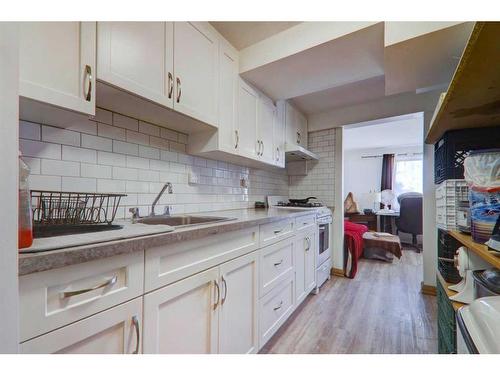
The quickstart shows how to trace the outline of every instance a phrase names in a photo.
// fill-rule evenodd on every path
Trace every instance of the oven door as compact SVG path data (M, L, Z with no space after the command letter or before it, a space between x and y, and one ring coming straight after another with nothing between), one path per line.
M330 251L330 223L319 223L319 237L318 256L317 265L318 267L324 263L331 256Z

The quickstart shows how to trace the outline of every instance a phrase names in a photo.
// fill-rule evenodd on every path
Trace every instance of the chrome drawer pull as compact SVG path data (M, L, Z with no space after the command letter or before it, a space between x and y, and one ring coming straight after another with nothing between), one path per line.
M117 280L117 276L115 275L110 279L103 283L93 287L87 289L75 290L77 291L61 292L59 297L63 299L79 295L90 292L96 290L108 287L113 285L116 284Z
M283 260L282 258L279 262L275 263L274 264L275 268L276 267L282 264Z
M132 323L135 328L136 338L136 347L132 354L139 354L140 340L140 331L139 322L137 316L133 316L132 319Z
M285 229L283 227L282 229L276 230L274 230L274 234L276 235L280 233Z
M176 102L179 103L180 101L182 92L181 87L181 81L179 77L176 78L177 86L177 95Z
M278 306L273 308L274 311L276 311L280 309L281 309L282 305L283 305L283 301L280 301L279 305Z
M235 149L237 149L239 144L239 134L238 130L235 130L236 141L235 144Z
M172 73L168 72L168 99L171 99L172 97L174 85L173 84L173 78Z
M309 237L306 237L307 247L305 250L306 252L310 250L311 245L311 241Z
M216 286L217 299L215 303L214 304L214 308L213 308L215 311L219 303L220 299L220 290L218 282L215 280L214 279L215 288Z

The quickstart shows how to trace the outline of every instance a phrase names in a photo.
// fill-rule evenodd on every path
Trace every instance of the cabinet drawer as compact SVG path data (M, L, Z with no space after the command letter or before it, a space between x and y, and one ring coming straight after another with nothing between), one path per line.
M156 289L220 264L227 261L248 253L257 249L259 241L258 238L259 234L258 227L256 226L247 229L214 235L195 240L155 247L146 250L145 259L145 291L147 292Z
M266 246L279 241L284 238L286 238L293 235L293 219L287 219L260 225L260 243L261 247Z
M273 291L260 300L260 340L259 347L262 347L272 336L286 320L294 310L294 286L293 277L290 277L284 282L273 289Z
M20 336L21 342L76 321L111 307L139 296L143 294L144 253L140 251L135 253L112 257L33 274L20 277L19 283L20 299Z
M295 218L295 230L297 231L307 229L311 229L315 224L316 226L316 215L309 215L305 216L302 216Z
M260 294L261 297L268 293L278 284L288 277L293 273L293 243L292 239L287 239L262 249L261 250L261 261Z
M20 352L24 354L50 354L54 353L65 354L141 354L142 308L142 297L133 300L87 318L20 344Z

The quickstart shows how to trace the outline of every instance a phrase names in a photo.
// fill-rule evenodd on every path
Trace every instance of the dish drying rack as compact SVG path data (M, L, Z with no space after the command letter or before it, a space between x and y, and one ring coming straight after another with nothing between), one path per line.
M105 224L111 225L117 212L120 201L127 194L99 193L69 192L63 192L36 190L31 190L31 199L33 214L33 223L37 226L67 226Z

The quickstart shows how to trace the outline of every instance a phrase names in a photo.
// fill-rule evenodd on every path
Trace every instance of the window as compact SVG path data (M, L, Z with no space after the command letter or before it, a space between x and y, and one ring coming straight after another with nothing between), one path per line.
M396 197L405 192L418 192L422 193L423 163L421 157L414 157L410 158L400 159L396 160L393 188ZM399 206L396 200L395 205Z

